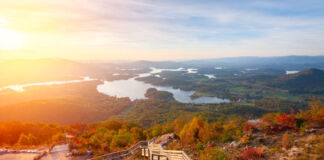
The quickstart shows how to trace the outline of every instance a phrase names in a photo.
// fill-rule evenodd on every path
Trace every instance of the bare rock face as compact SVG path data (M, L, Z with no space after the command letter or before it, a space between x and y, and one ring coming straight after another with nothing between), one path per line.
M157 138L154 142L154 143L159 144L161 144L163 146L167 146L168 144L176 139L177 139L177 137L175 133L167 133L169 134L165 134Z

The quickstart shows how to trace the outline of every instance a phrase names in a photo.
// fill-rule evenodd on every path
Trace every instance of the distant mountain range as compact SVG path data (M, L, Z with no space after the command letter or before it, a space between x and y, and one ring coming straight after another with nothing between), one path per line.
M0 63L0 73L1 77L0 82L0 86L31 83L40 82L54 81L71 80L81 79L86 76L93 77L104 77L105 75L109 75L109 70L104 66L99 64L85 63L81 63L69 60L63 59L40 59L26 60L19 59L15 60L4 61Z
M299 71L311 68L324 69L324 56L284 56L282 57L240 57L226 58L208 59L184 61L161 61L157 62L151 61L140 61L117 64L107 63L81 63L69 60L61 59L46 59L24 60L12 60L0 62L0 76L1 74L0 86L38 82L64 80L80 79L84 76L89 76L98 78L111 79L116 78L111 75L116 72L118 67L147 69L150 67L165 68L177 68L181 67L188 68L199 68L201 69L206 67L213 68L215 67L230 68L238 70L250 68L254 69L255 68L259 69L259 71L280 73L283 74L285 70L295 70Z
M179 61L161 61L157 62L149 61L139 61L131 63L132 65L145 66L153 66L174 67L213 67L217 66L226 67L234 67L238 68L243 67L247 67L270 68L277 68L291 70L303 70L309 68L317 68L324 69L324 56L284 56L280 57L238 57L226 58L204 59L197 60Z

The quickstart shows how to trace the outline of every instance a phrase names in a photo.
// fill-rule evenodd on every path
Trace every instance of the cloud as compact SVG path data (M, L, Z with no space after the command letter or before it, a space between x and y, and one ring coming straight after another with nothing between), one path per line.
M206 57L227 56L226 52L236 56L258 55L289 54L297 53L314 54L324 54L322 44L324 40L324 2L319 0L301 1L296 2L291 0L283 1L250 0L244 1L232 0L222 1L204 0L200 1L188 0L166 0L162 1L144 0L68 0L59 0L55 1L49 0L1 0L0 5L0 14L7 16L15 29L33 33L33 48L47 48L53 46L63 46L66 50L77 52L81 47L84 54L88 53L99 58L103 57L105 52L109 53L121 51L125 55L133 53L145 52L141 58L150 59L149 53L154 57L163 57L164 52L179 54L173 57L197 58L201 55ZM189 57L184 53L191 53ZM98 55L93 53L94 48Z

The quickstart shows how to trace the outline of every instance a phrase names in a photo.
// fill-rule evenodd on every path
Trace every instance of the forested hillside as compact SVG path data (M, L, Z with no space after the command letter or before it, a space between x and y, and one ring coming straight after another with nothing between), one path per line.
M304 93L323 94L324 92L324 70L314 69L313 68L311 69L304 70L296 74L294 74L282 76L276 79L269 83L272 87L277 87L289 90L289 92L294 93Z
M128 148L140 140L147 140L168 133L175 133L177 138L168 143L167 148L171 149L184 150L194 159L206 160L215 159L276 159L276 157L299 158L303 159L324 158L324 139L323 135L324 119L324 107L323 102L317 100L310 103L309 109L295 113L293 109L290 114L278 113L269 113L264 115L253 121L248 121L244 120L239 116L209 121L201 116L196 116L186 120L176 119L167 123L156 124L145 128L137 124L123 121L110 121L87 124L80 123L63 126L53 124L10 122L0 122L0 146L7 146L17 148L23 148L33 145L49 145L61 141L65 139L65 132L74 136L72 148L77 149L76 155L81 155L85 154L87 150L91 150L95 155L99 155Z

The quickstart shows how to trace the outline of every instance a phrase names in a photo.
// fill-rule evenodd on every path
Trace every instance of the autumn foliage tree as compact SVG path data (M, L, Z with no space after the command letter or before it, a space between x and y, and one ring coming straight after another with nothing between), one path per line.
M181 131L180 134L181 141L185 144L187 144L199 142L206 142L210 139L211 135L211 131L209 129L209 124L205 121L204 121L202 117L196 117L192 119L192 121L186 124Z

